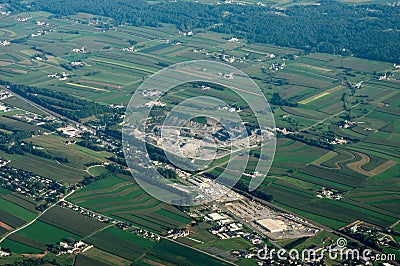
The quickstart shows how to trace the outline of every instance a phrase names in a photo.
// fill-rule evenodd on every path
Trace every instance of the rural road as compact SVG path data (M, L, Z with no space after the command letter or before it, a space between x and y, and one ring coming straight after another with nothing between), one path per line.
M388 228L392 229L393 228L400 223L400 220L399 220L393 224Z
M49 207L41 213L34 219L28 223L20 227L15 229L15 230L8 232L4 237L0 239L0 243L6 239L9 236L27 227L33 223L37 220L49 210L55 206L60 202L65 200L65 198L66 198L75 192L75 190L74 190L69 193L65 195L64 196L64 197L59 200L55 203Z
M299 130L294 133L299 133L299 132L307 130L319 124L321 124L330 119L343 113L347 111L348 110L343 110L335 114L331 115L324 119L319 121L316 123L310 126ZM362 103L358 103L349 108L352 109L359 105L360 104Z

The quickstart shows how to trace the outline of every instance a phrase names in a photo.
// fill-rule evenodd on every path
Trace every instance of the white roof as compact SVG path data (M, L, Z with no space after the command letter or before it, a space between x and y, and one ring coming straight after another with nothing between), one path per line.
M223 219L227 218L226 217L218 213L212 213L208 214L208 217L215 221Z
M279 220L272 219L270 218L265 218L267 219L258 220L257 223L268 230L272 232L282 231L286 229L286 227L283 221Z

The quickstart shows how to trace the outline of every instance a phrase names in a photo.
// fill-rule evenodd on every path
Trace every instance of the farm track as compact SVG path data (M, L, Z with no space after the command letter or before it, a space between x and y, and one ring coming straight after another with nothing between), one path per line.
M28 223L6 234L0 239L0 243L4 241L6 238L15 233L29 226L39 219L42 216L49 210L58 205L58 203L59 203L65 200L68 196L72 195L75 191L76 190L73 190L55 203L49 207L41 213L34 219Z

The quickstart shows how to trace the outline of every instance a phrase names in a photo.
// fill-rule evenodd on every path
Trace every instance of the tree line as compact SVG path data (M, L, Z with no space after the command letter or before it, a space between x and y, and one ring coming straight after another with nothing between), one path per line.
M155 4L149 4L143 0L78 0L74 1L54 0L34 0L30 10L44 10L60 16L72 15L80 12L84 12L113 18L117 25L125 23L137 26L146 26L159 27L163 23L175 24L182 31L201 29L209 29L213 31L229 34L252 41L290 47L300 48L308 52L321 52L346 55L355 55L363 58L400 63L400 58L399 42L400 38L400 7L374 4L364 5L347 5L327 0L323 0L317 5L299 5L281 9L266 6L229 4L215 5L179 1L175 2L162 2ZM18 5L18 0L11 0L12 5Z

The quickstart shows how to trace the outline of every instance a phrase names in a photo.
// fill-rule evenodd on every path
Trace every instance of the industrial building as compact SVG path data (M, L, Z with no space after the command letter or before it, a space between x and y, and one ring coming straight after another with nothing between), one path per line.
M267 218L266 219L262 219L257 221L257 225L258 224L267 230L271 233L276 233L283 232L286 228L284 221L275 219Z

